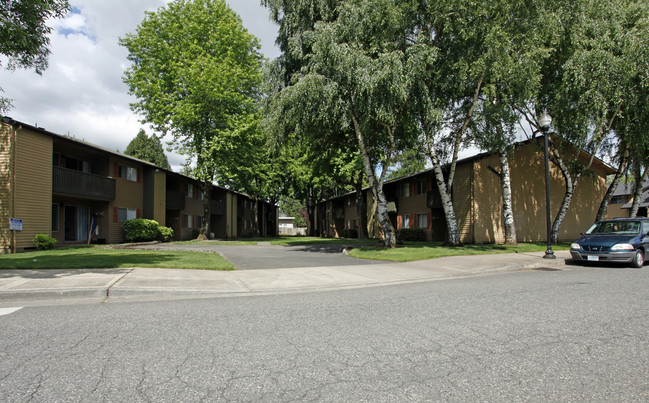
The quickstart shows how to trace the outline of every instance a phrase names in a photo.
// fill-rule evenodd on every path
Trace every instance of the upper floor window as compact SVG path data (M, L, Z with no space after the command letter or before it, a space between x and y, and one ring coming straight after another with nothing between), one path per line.
M61 167L86 173L90 173L90 163L87 161L59 154L60 153L53 153L53 165Z
M118 177L124 179L126 179L130 181L137 182L138 180L138 173L136 168L119 165L118 170Z
M186 191L185 196L191 198L193 197L193 184L189 183L188 182L186 189Z
M611 198L610 204L625 204L626 202L625 196L615 196Z
M404 183L400 185L400 197L410 197L410 184L408 183Z
M425 194L426 192L426 181L424 180L420 180L416 182L416 194L418 195Z

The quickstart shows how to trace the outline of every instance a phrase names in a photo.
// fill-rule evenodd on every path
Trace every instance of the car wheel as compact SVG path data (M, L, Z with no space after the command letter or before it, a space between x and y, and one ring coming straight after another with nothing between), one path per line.
M636 268L642 268L644 264L644 252L641 250L637 250L633 257L632 262L632 266Z

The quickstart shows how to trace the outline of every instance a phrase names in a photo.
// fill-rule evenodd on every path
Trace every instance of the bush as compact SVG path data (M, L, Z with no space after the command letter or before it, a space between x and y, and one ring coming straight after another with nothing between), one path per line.
M396 230L396 235L397 241L426 241L426 234L424 229L420 228L402 228Z
M342 232L342 237L347 238L358 238L358 230L356 229L344 229Z
M124 229L127 242L146 242L158 239L159 235L159 223L156 221L147 219L137 218L135 219L129 220L124 223Z
M36 245L39 250L48 250L53 248L53 247L57 242L58 241L45 233L39 233L34 236L33 241Z
M173 240L174 233L173 229L169 227L159 226L158 229L159 230L158 239L162 242L169 242Z

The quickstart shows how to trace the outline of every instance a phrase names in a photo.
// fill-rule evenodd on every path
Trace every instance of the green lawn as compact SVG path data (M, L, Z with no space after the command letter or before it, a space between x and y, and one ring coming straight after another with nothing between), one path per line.
M352 249L349 255L358 258L403 262L437 258L452 256L507 253L544 252L547 247L547 243L520 243L514 246L489 244L479 245L468 245L460 247L447 247L443 246L439 243L415 242L407 242L398 247L391 249L387 248L366 246ZM553 245L553 250L569 250L569 244Z
M187 251L154 251L119 249L111 249L96 247L69 247L43 251L26 252L13 255L0 255L0 269L57 269L80 268L125 268L136 267L223 270L235 270L234 266L218 254Z

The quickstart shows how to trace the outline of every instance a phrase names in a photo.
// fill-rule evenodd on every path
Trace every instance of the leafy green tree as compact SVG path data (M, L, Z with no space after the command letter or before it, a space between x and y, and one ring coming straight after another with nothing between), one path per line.
M647 5L645 1L600 0L561 1L554 18L558 24L555 29L556 35L548 45L554 50L544 63L542 84L537 100L521 112L531 127L538 131L537 117L545 107L554 118L554 134L564 141L551 143L551 161L561 169L566 185L564 197L552 226L552 241L557 243L559 230L569 207L577 185L583 177L587 177L596 155L601 155L610 141L617 141L618 156L624 156L627 143L633 148L642 144L646 132L633 138L623 138L624 133L637 135L641 131L628 120L633 117L635 109L642 104L635 101L644 90L649 69L647 61ZM592 156L584 159L581 155L583 149Z
M132 156L152 163L162 168L170 170L171 168L161 142L159 138L155 135L147 136L144 130L142 128L133 140L128 145L124 153Z
M70 7L67 0L3 0L0 4L0 54L8 58L6 69L26 68L34 68L35 72L40 75L48 66L49 47L50 41L48 36L53 29L46 24L47 20L53 18L61 18L66 14ZM0 113L5 112L10 106L10 99L0 98ZM0 67L3 63L0 59Z
M242 159L234 158L239 152L245 153L251 143L247 137L256 124L261 70L261 58L258 40L243 28L241 20L222 0L175 0L153 12L148 12L134 34L129 34L120 39L120 44L128 49L131 66L125 73L124 80L128 85L130 93L139 100L132 105L133 110L143 115L143 121L151 124L158 133L173 135L178 150L196 160L195 176L203 183L203 194L211 194L212 183L222 172L225 179L234 164L239 164ZM210 203L207 197L204 202L204 219L199 237L204 238L209 232Z
M282 120L296 128L306 136L327 138L330 144L334 142L331 136L353 135L355 146L346 152L360 154L365 174L378 205L378 217L385 236L385 245L393 247L397 244L387 210L387 200L383 191L383 184L394 153L404 148L414 130L407 130L403 120L413 79L411 69L417 70L405 48L404 11L399 5L387 0L375 1L360 0L345 2L298 2L289 4L279 1L267 1L271 8L271 14L280 25L280 41L285 54L284 60L287 83L275 99L274 120Z

